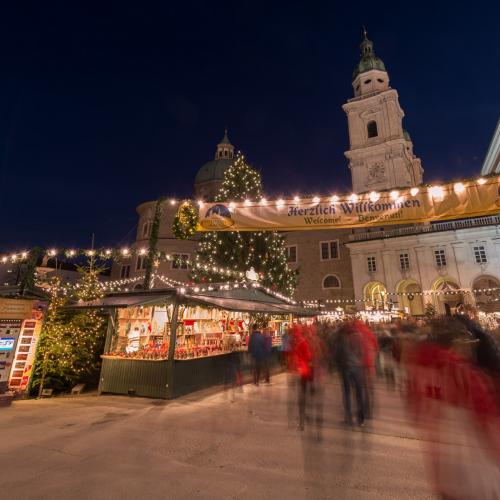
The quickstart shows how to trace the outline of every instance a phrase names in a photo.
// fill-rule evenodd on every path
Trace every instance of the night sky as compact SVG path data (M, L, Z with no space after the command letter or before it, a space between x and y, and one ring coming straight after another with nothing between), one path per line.
M134 240L136 219L136 204L162 196L189 197L197 169L213 156L226 124L233 144L244 152L250 162L262 170L265 189L269 196L291 193L326 193L350 188L350 175L343 153L348 147L347 120L340 106L352 96L351 75L358 60L363 23L388 71L392 87L397 89L406 115L404 125L412 136L415 152L422 160L425 182L478 174L500 113L500 39L498 27L500 4L492 2L298 2L125 2L64 2L57 7L51 1L3 7L0 17L1 58L0 75L0 251L19 251L37 245L88 246L94 231L98 245L117 245Z

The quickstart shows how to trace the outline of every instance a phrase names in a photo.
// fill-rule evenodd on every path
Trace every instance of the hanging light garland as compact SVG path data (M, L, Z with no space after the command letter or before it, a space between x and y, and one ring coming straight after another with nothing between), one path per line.
M480 294L485 293L489 294L495 292L500 292L500 287L491 287L493 288L469 289L437 290L427 290L420 292L385 292L385 296L399 297L426 296L441 296L461 294ZM371 299L337 298L339 299L313 299L300 301L306 307L324 307L325 304L370 303L375 301Z

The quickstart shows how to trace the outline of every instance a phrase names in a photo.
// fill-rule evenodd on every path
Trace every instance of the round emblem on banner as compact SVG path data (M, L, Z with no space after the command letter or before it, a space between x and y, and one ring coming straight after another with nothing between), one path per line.
M217 230L224 229L230 227L234 224L229 208L222 204L216 204L207 210L204 218L200 222L201 226L206 229L211 230Z

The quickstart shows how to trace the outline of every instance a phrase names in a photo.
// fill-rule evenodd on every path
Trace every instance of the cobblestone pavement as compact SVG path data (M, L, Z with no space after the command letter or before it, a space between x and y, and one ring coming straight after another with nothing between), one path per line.
M231 391L206 391L170 402L117 396L87 396L13 402L11 407L0 409L0 486L3 498L16 499L164 499L296 499L433 498L425 470L422 444L405 415L404 405L397 392L388 392L381 384L376 389L377 410L373 422L361 429L346 428L341 424L342 416L340 387L335 376L324 385L324 420L320 435L310 422L302 433L295 423L295 393L288 385L287 376L283 374L273 378L271 385L247 386L235 392L233 403Z

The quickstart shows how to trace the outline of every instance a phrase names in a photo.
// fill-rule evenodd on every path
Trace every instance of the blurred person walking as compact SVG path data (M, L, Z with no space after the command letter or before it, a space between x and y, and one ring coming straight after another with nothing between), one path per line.
M500 499L500 438L499 433L500 413L493 380L486 372L478 368L474 362L476 355L474 348L478 344L467 330L463 322L454 318L432 322L429 338L414 345L407 357L408 372L410 376L409 395L410 408L428 447L430 459L429 468L436 491L444 498L460 499Z
M377 340L374 333L368 325L358 320L354 320L353 327L359 334L361 339L363 355L363 380L364 388L363 392L364 402L364 418L367 419L372 418L375 398L374 383L376 372L376 360L379 348Z
M258 386L259 384L262 369L262 365L264 356L264 337L260 331L257 323L252 324L252 332L249 339L248 351L252 357L253 361L253 381L254 385Z
M357 411L356 416L358 425L364 425L365 419L365 403L366 405L364 390L364 359L363 340L362 335L359 329L355 328L353 323L345 323L340 329L338 333L335 345L335 358L340 373L343 393L344 415L344 423L348 425L353 425L352 412L351 393L354 389L357 407Z
M265 325L263 329L263 338L262 365L265 383L270 384L270 366L272 351L272 340L271 331L268 325Z

